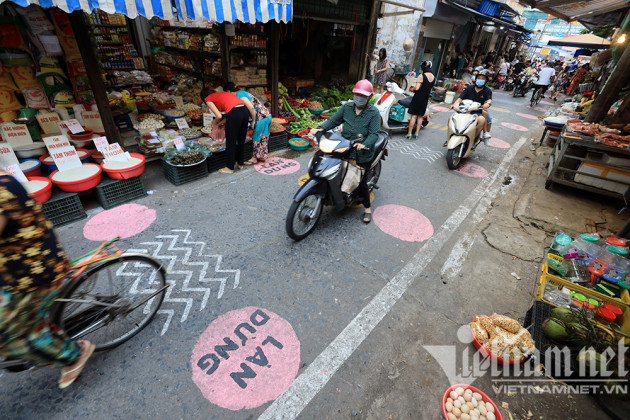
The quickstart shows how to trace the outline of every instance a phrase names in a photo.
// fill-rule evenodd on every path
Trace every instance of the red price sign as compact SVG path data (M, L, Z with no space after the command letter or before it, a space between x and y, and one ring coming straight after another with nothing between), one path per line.
M20 170L19 164L14 164L12 165L6 166L2 168L2 169L10 174L14 177L15 177L17 181L21 183L25 183L28 182L28 181L21 169Z
M128 159L124 152L118 143L114 143L103 147L101 151L106 160L121 161L125 162L129 160Z
M80 133L84 131L85 131L82 125L75 119L71 119L67 121L66 122L66 127L69 129L71 133L76 134Z
M56 136L46 137L43 139L50 153L60 149L65 148L72 147L67 137L63 135L60 136Z
M185 149L185 145L183 140L182 137L178 137L174 139L174 144L177 150L182 151Z
M97 150L100 151L101 151L102 148L109 145L109 144L106 137L104 136L101 137L93 138L93 141Z
M178 128L181 129L189 128L187 121L186 122L185 118L177 118L176 121Z

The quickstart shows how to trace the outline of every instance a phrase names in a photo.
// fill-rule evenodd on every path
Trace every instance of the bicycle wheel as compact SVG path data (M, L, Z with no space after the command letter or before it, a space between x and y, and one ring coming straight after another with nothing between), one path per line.
M530 103L530 106L533 107L537 105L541 98L541 91L540 89L536 89L532 95Z
M63 296L57 300L58 304L53 317L56 323L73 339L85 339L95 344L97 351L111 349L130 339L148 325L155 315L162 303L166 289L165 271L162 264L148 256L128 254L106 262L90 270L72 282Z

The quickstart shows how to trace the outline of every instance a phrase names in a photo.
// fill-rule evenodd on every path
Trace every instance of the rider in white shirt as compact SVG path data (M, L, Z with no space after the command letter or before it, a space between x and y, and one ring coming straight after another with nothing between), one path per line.
M542 89L542 96L544 99L544 95L548 88L551 84L555 78L556 73L553 67L547 66L542 68L539 72L538 77L539 77L534 90L533 95L537 91L535 90Z

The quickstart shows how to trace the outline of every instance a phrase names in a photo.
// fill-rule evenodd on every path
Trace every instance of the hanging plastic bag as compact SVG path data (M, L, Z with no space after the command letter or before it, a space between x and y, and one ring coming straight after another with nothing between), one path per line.
M341 169L345 171L345 175L341 187L341 191L345 193L350 193L354 191L359 185L361 181L363 174L364 169L356 165L356 161L352 160L343 163L344 167Z

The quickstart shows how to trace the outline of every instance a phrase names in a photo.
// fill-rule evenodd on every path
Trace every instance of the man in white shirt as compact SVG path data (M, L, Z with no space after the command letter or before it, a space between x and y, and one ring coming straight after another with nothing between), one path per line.
M544 98L544 95L551 84L555 78L556 73L552 66L547 66L542 68L539 72L538 76L539 78L534 89L533 96L537 90L542 88L542 98Z

